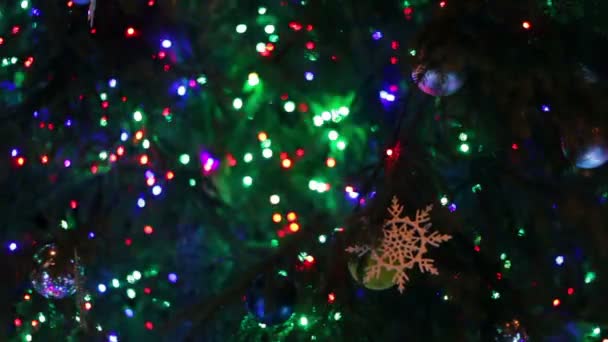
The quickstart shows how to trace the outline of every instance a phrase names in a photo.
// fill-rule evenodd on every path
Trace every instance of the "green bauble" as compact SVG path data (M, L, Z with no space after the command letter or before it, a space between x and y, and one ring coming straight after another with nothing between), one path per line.
M357 259L354 259L348 262L348 268L353 279L367 288L371 290L385 290L390 288L394 286L393 278L396 272L382 269L378 277L373 278L367 282L364 281L366 269L371 263L371 259L368 253L367 255Z

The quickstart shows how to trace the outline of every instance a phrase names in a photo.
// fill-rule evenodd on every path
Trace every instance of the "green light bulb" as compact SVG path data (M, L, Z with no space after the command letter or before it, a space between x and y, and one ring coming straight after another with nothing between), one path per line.
M244 176L246 177L243 177L242 181L244 186L247 187L251 186L253 181L252 177L248 176Z
M459 148L460 151L464 153L468 153L470 150L470 146L466 143L462 143Z
M187 154L182 154L181 156L180 154L179 160L181 164L186 165L190 162L190 156Z
M333 141L338 139L339 135L337 131L333 130L331 130L328 134L328 138Z

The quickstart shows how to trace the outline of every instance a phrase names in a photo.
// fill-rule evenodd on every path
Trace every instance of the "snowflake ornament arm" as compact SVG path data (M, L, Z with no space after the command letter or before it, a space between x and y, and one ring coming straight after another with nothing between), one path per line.
M389 217L384 224L382 241L378 247L373 249L368 246L350 246L345 251L361 256L370 252L370 264L365 271L365 282L379 277L382 271L394 272L393 282L398 285L398 291L403 292L409 279L406 271L418 265L420 272L437 275L438 271L434 264L434 259L424 257L428 250L427 246L437 247L442 243L451 239L450 235L439 233L435 231L429 233L431 227L430 216L432 205L428 206L424 209L416 211L416 215L414 220L407 216L403 216L403 207L395 196L388 209Z
M346 248L346 252L354 254L357 254L358 257L360 257L366 254L370 251L370 247L363 245L364 246L355 245L354 246L350 246Z

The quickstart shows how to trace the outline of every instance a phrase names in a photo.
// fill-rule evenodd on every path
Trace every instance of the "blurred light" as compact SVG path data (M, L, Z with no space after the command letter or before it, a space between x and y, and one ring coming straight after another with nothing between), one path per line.
M275 29L275 27L274 26L269 24L265 26L264 30L267 34L271 34L274 33Z
M281 222L282 218L281 214L277 213L276 213L274 214L273 214L272 218L273 222L277 223Z
M109 87L114 88L117 86L117 80L113 78L108 81L108 83Z
M259 79L259 75L256 73L250 73L248 76L248 83L250 86L254 86L258 85L260 81Z
M138 207L142 208L145 207L146 203L145 199L141 198L140 197L137 201L137 203Z
M181 154L179 158L180 163L184 165L188 164L190 161L190 156L187 154Z
M162 187L158 185L155 185L152 189L152 191L153 195L157 196L161 194L162 190Z
M243 177L243 185L247 187L251 186L253 181L252 177L248 176L244 176L246 177Z
M233 101L233 107L237 110L241 109L243 105L243 101L239 98L235 98Z
M180 86L179 86L177 90L177 94L180 96L184 96L186 93L186 87L182 85Z
M106 285L102 284L99 284L97 287L99 292L101 293L105 293L107 289Z
M293 112L295 109L295 103L292 101L287 101L284 105L284 110L287 112Z
M527 30L531 28L531 23L527 21L525 21L522 23L522 27Z
M325 243L327 240L327 239L326 235L319 235L318 240L321 244Z
M10 251L15 251L17 248L17 244L15 242L11 242L8 247Z
M556 299L553 300L552 304L554 307L558 307L561 303L561 301L560 300L556 298Z
M564 263L564 257L560 255L555 258L555 263L560 266Z
M124 310L126 316L130 318L134 316L134 313L132 309L128 308L126 308L125 311Z
M375 40L378 40L382 38L383 36L381 32L380 31L376 31L372 34L372 38Z
M389 102L394 102L396 98L395 95L394 95L383 90L379 93L380 98Z
M274 205L278 204L280 201L280 197L278 195L274 194L270 196L270 203Z
M337 131L333 130L331 130L328 134L328 138L333 141L338 139L339 135Z
M460 151L464 153L468 153L470 149L470 146L466 143L462 143L459 148Z
M314 78L314 74L311 72L306 72L305 75L305 79L308 81L312 81Z
M247 29L247 25L243 24L240 24L236 26L236 32L241 34L246 32Z
M326 163L326 165L330 168L332 168L336 166L336 160L333 158L327 158Z
M272 157L273 153L271 149L267 148L266 148L264 149L263 149L262 153L263 157L267 159Z
M166 39L164 40L163 40L161 44L163 48L167 48L167 49L171 47L172 46L172 42L170 40Z
M172 283L176 283L178 278L176 274L174 273L170 273L168 276L168 280Z
M146 225L144 228L144 233L148 235L152 234L154 231L153 227L149 225Z

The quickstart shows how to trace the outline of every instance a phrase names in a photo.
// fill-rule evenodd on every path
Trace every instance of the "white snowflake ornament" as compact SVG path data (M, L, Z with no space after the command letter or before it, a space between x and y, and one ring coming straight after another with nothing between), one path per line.
M364 281L368 282L379 277L382 271L394 273L393 280L394 284L398 285L398 290L402 293L409 278L406 272L417 265L421 272L437 275L438 271L434 264L434 259L424 258L429 246L437 247L442 243L451 239L450 235L440 234L436 231L431 231L430 213L432 205L428 206L424 209L416 211L416 216L414 220L407 216L402 216L403 206L399 204L397 197L393 197L391 206L387 209L391 217L385 221L383 229L383 237L378 247L372 248L366 245L356 245L348 247L345 251L362 256L370 252L370 262L364 272Z

